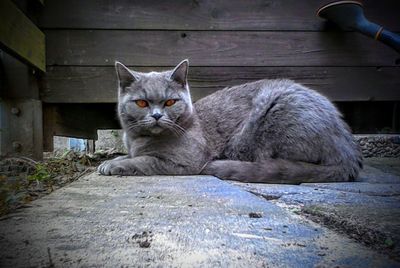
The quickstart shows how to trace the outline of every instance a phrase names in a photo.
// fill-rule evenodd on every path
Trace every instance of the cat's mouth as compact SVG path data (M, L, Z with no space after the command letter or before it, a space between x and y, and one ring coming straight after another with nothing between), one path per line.
M148 131L153 134L155 135L159 135L160 134L164 131L167 130L171 130L171 127L167 123L162 120L159 120L152 123L150 127L149 125Z
M149 128L149 131L153 134L159 134L165 130L165 128L161 122L157 121L153 122Z
M164 129L164 128L157 124L155 125L152 127L151 126L150 132L153 134L160 134Z

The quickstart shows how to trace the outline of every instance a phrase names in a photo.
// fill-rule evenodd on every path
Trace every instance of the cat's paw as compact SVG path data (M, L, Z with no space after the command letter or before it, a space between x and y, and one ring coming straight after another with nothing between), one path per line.
M112 175L109 173L110 169L110 162L113 160L107 160L105 161L98 166L97 170L100 174L105 175Z
M97 169L100 174L108 176L113 175L135 175L138 173L131 167L127 167L129 166L124 165L122 161L108 160L102 163Z

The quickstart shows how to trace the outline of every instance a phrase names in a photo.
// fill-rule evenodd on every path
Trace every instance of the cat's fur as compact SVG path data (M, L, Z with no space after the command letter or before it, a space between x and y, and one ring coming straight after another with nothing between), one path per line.
M198 101L192 106L187 78L188 70L188 61L184 60L173 70L162 72L140 73L130 70L120 63L116 63L119 85L118 115L125 134L124 140L129 154L103 163L98 170L103 175L167 175L208 174L222 178L250 182L277 183L287 183L341 181L348 181L356 178L362 166L362 155L341 115L329 100L318 93L290 80L263 80L223 89ZM138 107L133 100L142 99L149 101L150 106L145 108ZM164 102L169 99L179 99L174 106L164 107ZM157 113L164 115L157 121L150 115Z

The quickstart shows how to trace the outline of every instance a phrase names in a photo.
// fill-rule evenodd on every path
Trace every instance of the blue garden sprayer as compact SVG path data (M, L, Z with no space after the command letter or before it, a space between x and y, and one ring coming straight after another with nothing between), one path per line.
M343 29L346 30L353 30L362 33L379 41L389 46L395 50L400 54L400 36L383 28L383 27L379 25L369 21L364 15L363 6L361 2L357 1L337 1L325 5L318 9L317 14L320 17L328 20L333 22Z

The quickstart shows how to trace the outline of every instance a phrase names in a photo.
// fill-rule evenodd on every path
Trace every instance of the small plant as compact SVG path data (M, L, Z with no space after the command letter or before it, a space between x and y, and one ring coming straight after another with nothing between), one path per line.
M119 136L119 134L117 130L111 130L111 134L116 138L120 137Z
M36 168L33 174L28 176L28 180L32 181L36 181L41 182L46 181L50 179L50 174L47 169L43 164L38 164L37 163Z
M395 244L393 240L391 238L387 238L384 242L385 246L388 248L394 248Z

